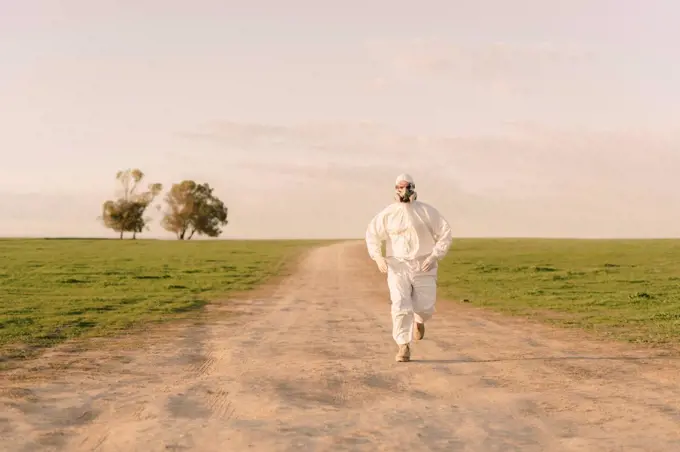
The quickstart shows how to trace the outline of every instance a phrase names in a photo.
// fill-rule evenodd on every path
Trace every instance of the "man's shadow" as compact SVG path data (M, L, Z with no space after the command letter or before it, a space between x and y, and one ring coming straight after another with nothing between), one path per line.
M542 357L510 358L486 359L476 359L463 357L455 359L411 359L411 362L427 364L455 364L478 363L520 362L525 361L583 361L594 360L598 361L602 360L617 361L635 361L658 360L679 360L680 356L645 356L641 357L621 356L561 356L557 357L547 356Z

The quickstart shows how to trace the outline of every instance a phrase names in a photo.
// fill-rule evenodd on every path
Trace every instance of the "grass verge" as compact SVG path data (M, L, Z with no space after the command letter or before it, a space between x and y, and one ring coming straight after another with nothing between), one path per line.
M449 255L440 265L439 283L442 297L468 301L475 305L492 308L505 313L530 317L558 325L581 328L619 340L653 345L680 344L680 240L564 240L520 239L465 239L456 241Z
M72 338L110 335L150 324L183 318L200 309L213 299L251 290L265 282L290 270L290 265L301 252L324 242L316 241L211 241L101 240L69 239L65 240L33 239L19 240L0 240L0 346L6 359L26 357L38 350Z

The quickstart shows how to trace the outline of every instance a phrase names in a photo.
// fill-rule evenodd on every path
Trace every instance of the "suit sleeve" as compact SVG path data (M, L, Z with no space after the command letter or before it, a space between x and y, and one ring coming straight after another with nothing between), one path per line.
M382 242L386 240L387 236L384 223L384 216L381 212L370 221L366 230L365 239L369 256L374 260L382 256Z
M432 256L439 260L443 259L446 255L451 247L453 238L452 234L452 230L448 222L440 213L440 212L433 208L430 213L431 229L434 235L435 243L434 249L432 253Z

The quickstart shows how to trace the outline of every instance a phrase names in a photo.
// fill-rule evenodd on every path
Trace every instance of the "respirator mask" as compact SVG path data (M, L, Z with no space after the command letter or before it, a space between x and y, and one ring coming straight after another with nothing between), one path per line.
M408 203L413 201L417 198L417 194L415 191L415 184L411 183L406 184L408 185L402 186L398 186L400 185L395 186L396 192L395 199L400 202L404 203Z

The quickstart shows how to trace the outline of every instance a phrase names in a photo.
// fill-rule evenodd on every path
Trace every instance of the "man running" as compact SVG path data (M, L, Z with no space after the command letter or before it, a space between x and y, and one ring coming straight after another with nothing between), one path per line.
M370 221L366 231L366 242L369 255L376 263L380 271L387 274L387 282L390 294L393 331L393 338L399 348L395 358L397 362L410 362L410 345L414 332L415 322L415 337L418 341L424 337L425 329L425 322L431 318L435 311L438 263L448 252L452 242L452 232L449 224L436 208L428 204L418 201L413 178L407 174L402 174L397 177L395 184L395 202L387 206ZM386 241L386 257L382 257L382 243Z

